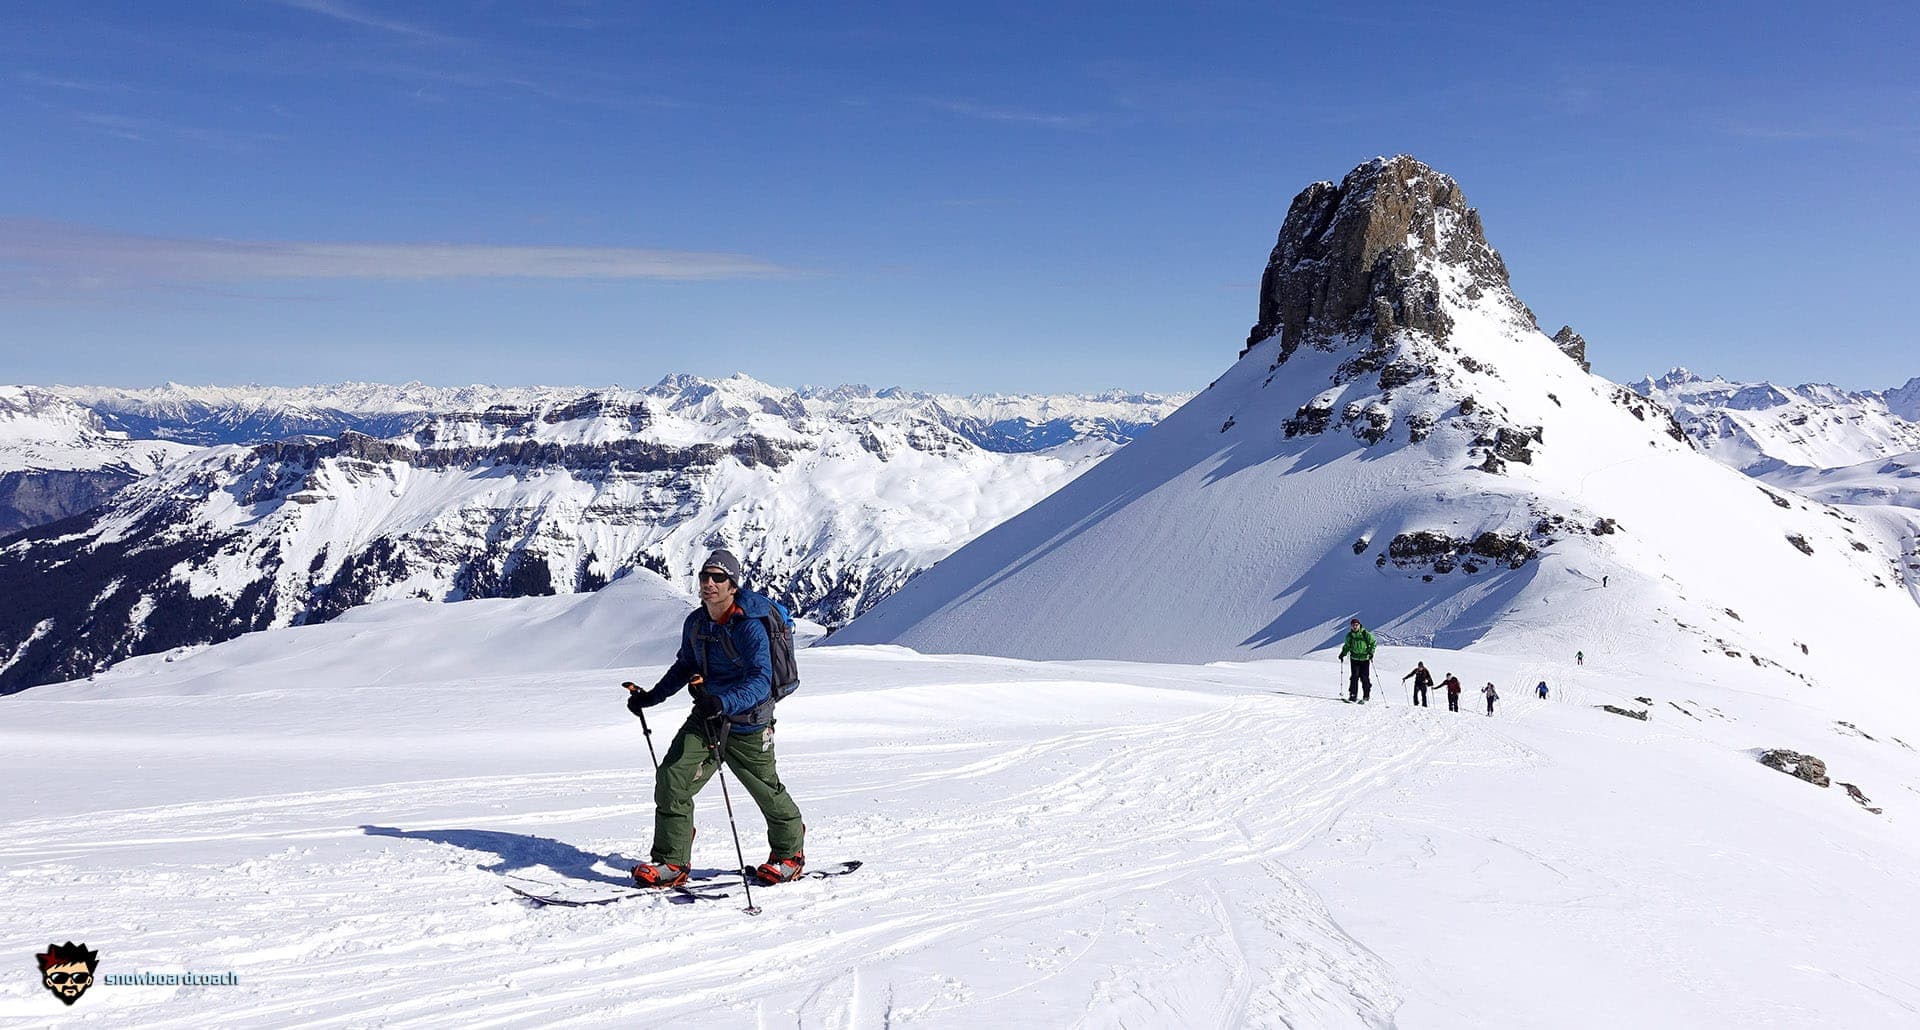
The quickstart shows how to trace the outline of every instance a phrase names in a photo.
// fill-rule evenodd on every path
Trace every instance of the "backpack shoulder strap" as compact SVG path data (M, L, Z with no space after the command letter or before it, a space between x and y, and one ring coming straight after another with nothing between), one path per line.
M684 631L689 642L695 651L703 681L709 677L707 635L701 630L705 612L698 607L689 616Z

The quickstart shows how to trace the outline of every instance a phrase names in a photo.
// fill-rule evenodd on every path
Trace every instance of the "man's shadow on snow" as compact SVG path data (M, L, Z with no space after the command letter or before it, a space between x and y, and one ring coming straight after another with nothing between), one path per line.
M619 854L592 853L550 838L500 831L465 829L447 829L410 831L388 826L364 825L360 828L368 835L421 840L494 855L499 860L479 867L484 871L507 875L543 867L562 876L575 879L630 886L633 880L623 872L639 861ZM718 874L721 870L693 870L695 876Z

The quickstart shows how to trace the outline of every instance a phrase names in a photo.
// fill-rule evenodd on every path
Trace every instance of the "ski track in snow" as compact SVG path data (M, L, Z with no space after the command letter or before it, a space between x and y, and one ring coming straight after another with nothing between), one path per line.
M1335 925L1315 895L1284 867L1285 852L1324 829L1357 798L1389 787L1437 746L1439 727L1409 719L1329 734L1316 701L1243 694L1210 699L1203 711L1171 721L1069 728L1032 739L993 737L950 746L858 746L788 755L782 772L818 826L809 850L819 859L867 858L859 875L755 892L766 914L744 917L738 898L683 905L662 897L588 909L540 908L509 899L500 874L545 864L615 882L643 853L652 815L646 773L625 769L444 779L205 801L12 822L0 838L0 898L8 910L47 911L102 941L115 969L162 968L193 955L193 969L240 969L251 988L117 988L88 999L91 1016L138 1013L143 1026L205 1026L210 1015L244 1025L665 1025L719 1015L721 1025L1387 1025L1396 1002L1384 965ZM731 859L716 797L707 788L695 862ZM763 841L757 814L737 783L731 786L745 841ZM965 975L949 975L940 956L958 947L979 952ZM208 1008L147 1003L175 992L199 995Z

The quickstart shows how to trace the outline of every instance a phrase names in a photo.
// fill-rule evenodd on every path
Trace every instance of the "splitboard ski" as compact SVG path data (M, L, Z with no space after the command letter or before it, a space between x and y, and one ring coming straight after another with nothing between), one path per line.
M642 897L664 897L677 903L724 898L728 894L685 885L671 888L652 888L626 887L610 883L591 883L579 881L555 883L515 877L505 883L509 890L542 906L579 907L602 905Z
M863 861L854 860L839 863L806 871L792 881L782 881L789 882L811 879L823 879L847 875L862 867ZM753 877L754 870L746 869L741 872L753 879L753 886L757 888L769 888L781 884L765 884Z
M559 883L509 875L505 885L513 892L543 906L580 907L599 905L646 897L664 897L675 903L726 899L734 892L717 888L736 881L739 872L711 874L677 887L659 888L626 887L608 882L571 880ZM863 862L849 861L805 872L798 879L822 879L846 875L860 868ZM755 880L753 886L763 889L776 885L766 885Z

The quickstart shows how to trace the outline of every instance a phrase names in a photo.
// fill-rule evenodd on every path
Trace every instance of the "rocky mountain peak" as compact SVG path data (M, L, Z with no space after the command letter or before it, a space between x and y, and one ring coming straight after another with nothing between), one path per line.
M1283 360L1306 338L1388 337L1401 328L1419 332L1444 343L1453 332L1445 279L1457 280L1463 302L1492 302L1509 306L1530 326L1532 315L1512 294L1503 260L1486 240L1478 212L1469 207L1457 182L1408 155L1374 159L1352 170L1338 185L1322 181L1309 186L1294 198L1263 275L1258 320L1248 336L1248 348L1279 333Z
M1886 402L1889 409L1895 414L1910 421L1920 422L1920 377L1914 377L1902 386L1889 391L1886 395Z
M1552 338L1561 351L1579 364L1583 371L1591 372L1591 365L1586 355L1587 341L1569 326L1564 325Z
M1690 384L1709 381L1683 366L1676 366L1657 379L1649 379L1648 381L1662 388L1673 388Z

